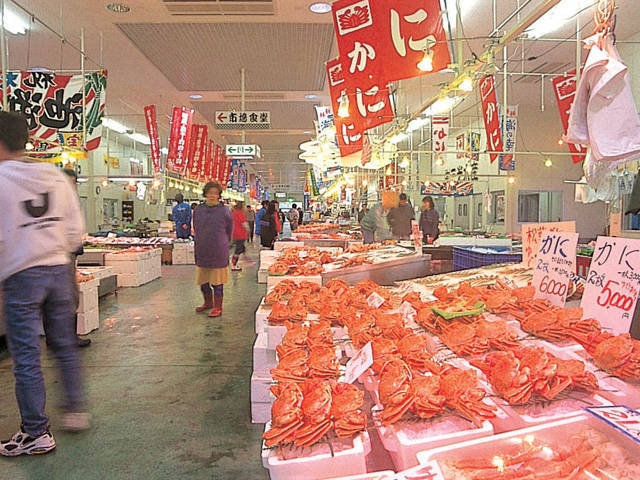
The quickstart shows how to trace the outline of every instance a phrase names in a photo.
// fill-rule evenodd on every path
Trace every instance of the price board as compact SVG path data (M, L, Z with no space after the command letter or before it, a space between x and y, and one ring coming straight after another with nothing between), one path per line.
M523 224L521 229L523 265L528 268L533 268L535 263L535 258L539 248L540 238L545 231L552 231L575 232L575 221L568 221L564 222L555 222L541 223Z
M539 248L536 255L532 284L535 288L535 298L546 299L556 306L563 307L565 303L571 279L574 274L576 258L576 250L579 233L544 231L540 239Z
M371 342L369 342L361 349L347 362L345 370L344 379L344 383L352 383L361 375L370 368L373 363L373 355Z
M612 406L592 407L587 407L586 410L593 415L619 431L637 443L640 443L640 412L625 406L617 405Z
M629 332L640 289L640 240L625 238L600 236L597 239L581 303L584 313L584 318L596 318L604 328L617 334Z

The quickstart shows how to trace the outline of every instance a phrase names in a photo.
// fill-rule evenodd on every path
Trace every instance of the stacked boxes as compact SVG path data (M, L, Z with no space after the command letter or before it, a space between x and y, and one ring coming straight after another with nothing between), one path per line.
M177 242L173 244L172 264L177 265L191 265L195 264L194 253L194 247L193 243L189 242Z
M79 304L77 312L78 317L77 324L77 329L76 333L82 335L87 334L99 327L98 289L100 280L95 278L88 281L82 282L78 285L79 291Z
M105 255L105 264L113 268L114 273L117 275L117 281L118 287L133 287L145 284L161 276L161 248L156 248L132 252L129 251L121 253L110 253Z

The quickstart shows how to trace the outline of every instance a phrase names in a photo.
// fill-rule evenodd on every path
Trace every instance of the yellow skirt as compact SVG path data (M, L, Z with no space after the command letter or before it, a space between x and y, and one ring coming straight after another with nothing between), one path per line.
M228 267L218 268L205 268L196 266L196 284L201 285L207 283L214 285L219 285L227 283L228 279Z

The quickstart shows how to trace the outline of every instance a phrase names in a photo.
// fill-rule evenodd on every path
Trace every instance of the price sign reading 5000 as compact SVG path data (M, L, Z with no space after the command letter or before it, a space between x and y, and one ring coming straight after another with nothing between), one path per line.
M632 297L619 292L620 281L608 280L606 284L602 289L597 299L597 304L603 307L609 308L612 307L621 309L627 312L634 306L635 298Z

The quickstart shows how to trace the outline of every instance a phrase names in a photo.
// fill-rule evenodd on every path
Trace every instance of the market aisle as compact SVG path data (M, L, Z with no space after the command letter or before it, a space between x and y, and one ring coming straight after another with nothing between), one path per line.
M82 352L87 374L94 427L85 433L70 435L55 428L60 416L58 405L59 391L52 356L45 352L43 358L48 394L48 410L58 447L50 454L39 457L0 458L0 479L80 479L268 479L268 472L261 466L260 453L262 426L250 424L250 383L254 334L254 313L265 287L256 283L256 267L244 267L242 272L234 272L225 288L224 313L220 319L210 319L204 314L194 314L193 307L201 303L199 289L193 284L194 266L162 266L162 278L140 287L120 289L117 293L100 301L100 329L90 334L93 344ZM10 360L4 351L0 354L0 436L7 438L17 430L19 419L13 391L13 379ZM248 250L253 259L258 257L258 249L250 246Z

